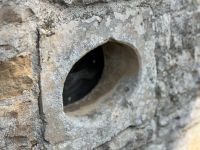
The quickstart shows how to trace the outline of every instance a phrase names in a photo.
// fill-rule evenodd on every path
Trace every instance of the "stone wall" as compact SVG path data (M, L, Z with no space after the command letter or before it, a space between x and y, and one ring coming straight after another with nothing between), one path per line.
M148 150L195 150L200 149L200 48L200 0L194 0L63 0L0 0L0 150L30 149L37 150L43 149L70 150ZM68 106L63 106L63 90L66 77L75 63L91 51L101 45L105 56L105 68L99 83L90 93L79 102Z

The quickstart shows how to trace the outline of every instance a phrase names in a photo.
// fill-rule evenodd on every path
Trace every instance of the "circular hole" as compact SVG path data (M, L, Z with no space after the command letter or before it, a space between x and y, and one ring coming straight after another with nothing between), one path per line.
M102 105L106 105L106 107L115 106L117 100L116 95L123 95L127 98L132 97L130 96L133 92L135 86L137 86L138 77L140 65L140 59L136 49L132 48L132 47L122 43L114 41L108 41L108 42L96 48L88 53L77 62L72 68L65 81L63 93L63 97L64 111L69 114L78 115L90 114L88 113L97 112L97 109L101 110ZM76 77L77 82L71 79ZM80 70L85 70L85 73L82 73L83 71Z
M104 65L104 59L102 47L100 46L93 50L88 53L77 62L76 63L72 68L68 75L64 84L63 97L63 105L65 106L73 103L81 99L87 95L97 84L101 77L103 71Z

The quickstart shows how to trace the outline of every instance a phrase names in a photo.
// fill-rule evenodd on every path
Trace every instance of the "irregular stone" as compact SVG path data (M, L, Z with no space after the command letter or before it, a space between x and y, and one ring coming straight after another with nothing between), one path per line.
M131 150L135 149L156 150L199 149L199 124L197 92L200 88L200 73L199 6L200 0L128 0L36 0L32 1L22 0L11 1L0 0L0 102L0 149L31 149L36 150L40 149L71 150L110 149ZM63 92L64 82L73 65L89 52L103 44L106 68L103 72L102 77L96 87L83 98L71 104L67 107L63 106ZM113 47L107 46L109 42L115 43ZM134 55L129 51L135 51Z
M20 15L21 14L19 14L13 9L14 8L8 5L3 5L2 7L1 5L0 14L0 22L3 23L22 23L22 19Z
M6 61L0 61L0 99L3 99L15 96L22 95L23 91L26 90L30 90L33 84L32 75L31 63L30 56L19 56Z

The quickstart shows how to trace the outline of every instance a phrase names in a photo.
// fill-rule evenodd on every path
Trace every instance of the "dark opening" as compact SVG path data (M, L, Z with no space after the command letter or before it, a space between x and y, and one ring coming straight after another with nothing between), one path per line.
M63 105L65 106L69 104L71 104L81 99L89 93L97 84L101 77L104 67L104 57L103 50L101 46L98 47L88 53L77 62L75 64L72 68L68 75L64 84L63 95Z

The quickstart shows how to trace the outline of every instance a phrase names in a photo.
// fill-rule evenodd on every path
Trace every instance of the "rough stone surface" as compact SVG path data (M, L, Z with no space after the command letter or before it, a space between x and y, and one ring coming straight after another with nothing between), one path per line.
M10 59L12 60L4 61L0 62L0 70L1 74L0 79L1 84L0 85L1 90L0 93L0 99L2 99L9 98L9 97L21 95L23 91L28 90L32 87L32 84L33 82L31 78L32 73L31 70L31 64L30 58L27 57L29 56L23 57L25 56L19 56L17 57Z
M194 0L104 0L42 0L18 0L14 1L0 0L0 149L4 150L29 149L89 150L93 149L102 150L139 150L195 150L200 149L200 93L200 0ZM112 70L114 64L123 71L105 71L102 78L97 86L89 96L82 103L78 103L73 111L63 107L62 95L64 83L67 75L74 64L87 53L93 49L110 41L123 45L114 47L116 52L109 52L105 46L105 53L107 60L107 70ZM133 62L127 58L128 63L138 68L133 74L121 68L130 68L127 64L122 67L127 54L117 55L120 49L127 50L126 45L134 52ZM112 87L93 100L93 93L104 90L112 82ZM107 82L118 75L120 79ZM88 99L93 101L85 103ZM128 72L121 75L120 72Z

